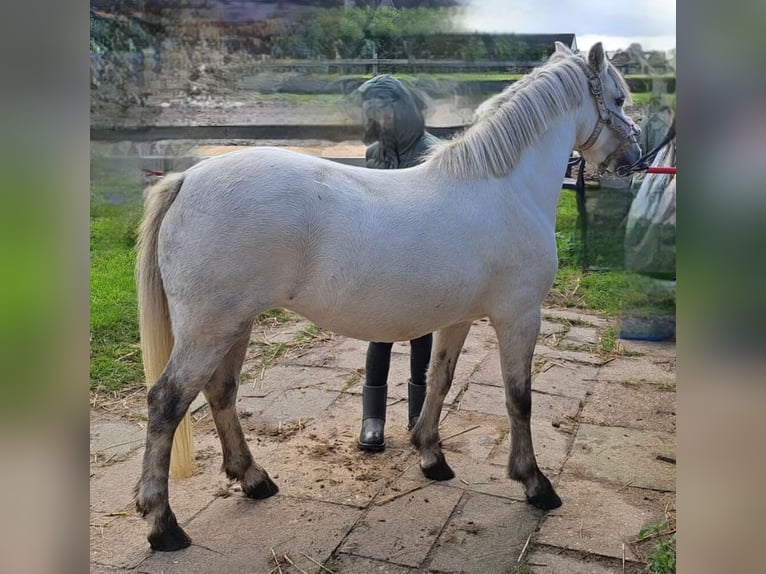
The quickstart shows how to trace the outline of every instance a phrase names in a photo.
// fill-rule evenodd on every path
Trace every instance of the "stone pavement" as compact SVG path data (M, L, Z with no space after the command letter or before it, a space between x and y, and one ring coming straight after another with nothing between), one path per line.
M366 343L321 332L303 320L269 323L255 327L238 399L239 412L253 454L281 488L277 497L251 502L220 471L220 447L204 400L193 405L197 473L189 480L171 481L169 501L195 544L176 553L153 553L146 542L147 526L134 512L131 497L141 464L144 415L139 408L128 417L114 418L94 410L91 425L91 573L360 573L485 573L596 574L641 571L650 542L636 543L641 526L662 522L675 506L675 344L619 341L616 354L599 353L600 336L614 327L602 318L566 310L546 309L535 357L533 385L533 437L539 464L555 484L564 506L546 513L525 504L522 487L504 476L510 446L495 334L486 320L476 321L467 340L444 409L440 430L445 454L457 477L441 484L423 479L406 431L409 351L407 343L395 344L389 382L389 408L386 452L367 455L355 449L361 414L361 387Z

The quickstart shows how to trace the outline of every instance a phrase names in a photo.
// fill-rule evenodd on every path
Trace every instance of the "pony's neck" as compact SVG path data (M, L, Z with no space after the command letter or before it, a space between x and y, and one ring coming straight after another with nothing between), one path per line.
M555 223L557 208L569 157L575 144L576 131L575 110L565 113L554 121L548 130L533 144L524 151L517 166L504 178L511 188L526 189L536 204L551 222Z

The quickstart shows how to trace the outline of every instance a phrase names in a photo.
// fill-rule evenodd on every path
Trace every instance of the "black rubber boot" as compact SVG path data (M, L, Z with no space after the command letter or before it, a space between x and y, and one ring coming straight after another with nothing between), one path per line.
M415 384L410 380L408 383L409 411L408 426L408 430L410 430L414 427L418 420L424 403L426 392L426 385L419 385Z
M385 446L384 430L386 414L387 385L377 386L373 386L363 385L363 416L362 427L358 441L358 445L361 451L375 452L384 450Z

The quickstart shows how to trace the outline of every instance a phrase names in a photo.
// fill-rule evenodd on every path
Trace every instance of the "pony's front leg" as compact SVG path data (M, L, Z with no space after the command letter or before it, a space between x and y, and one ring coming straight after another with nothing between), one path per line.
M432 358L427 380L427 392L421 415L411 434L411 442L419 450L421 470L426 477L433 480L448 480L454 477L454 473L447 463L441 450L438 426L443 404L452 382L457 361L464 342L471 326L470 321L448 327L437 332L435 343L435 354Z
M509 460L508 473L509 477L524 484L528 502L541 509L552 509L561 505L561 500L555 492L548 478L539 470L534 453L531 432L531 368L534 349L540 326L540 312L537 308L521 316L516 316L508 320L492 318L498 339L506 399L506 404L511 426L511 452Z

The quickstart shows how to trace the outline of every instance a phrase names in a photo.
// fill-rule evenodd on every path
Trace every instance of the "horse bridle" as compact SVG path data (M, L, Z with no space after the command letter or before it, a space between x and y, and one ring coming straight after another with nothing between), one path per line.
M599 173L603 173L612 161L629 146L637 143L640 131L636 125L607 108L603 95L603 89L601 80L583 60L576 57L575 60L587 77L590 91L596 101L599 117L590 135L585 142L576 148L580 152L593 146L605 125L614 130L623 141L621 145L607 156L598 166Z

